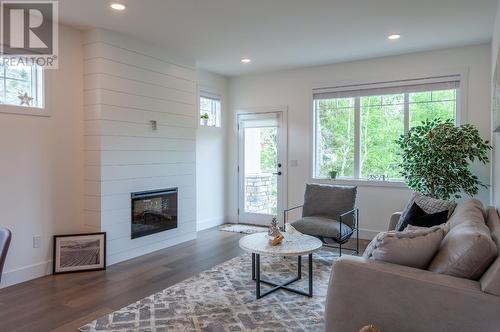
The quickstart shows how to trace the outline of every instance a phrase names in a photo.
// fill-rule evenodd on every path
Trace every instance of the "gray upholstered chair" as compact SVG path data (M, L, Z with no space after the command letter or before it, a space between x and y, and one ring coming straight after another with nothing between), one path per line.
M291 208L284 211L285 226L288 221L288 212L302 207L302 218L290 223L294 228L302 233L317 237L328 246L339 249L341 256L342 252L342 247L356 232L356 249L347 249L359 255L359 224L358 211L356 204L357 187L353 186L323 185L319 184L307 184L305 192L303 205ZM332 241L339 246L332 246Z
M5 228L0 228L0 281L2 280L1 279L3 268L5 262L11 239L11 231Z

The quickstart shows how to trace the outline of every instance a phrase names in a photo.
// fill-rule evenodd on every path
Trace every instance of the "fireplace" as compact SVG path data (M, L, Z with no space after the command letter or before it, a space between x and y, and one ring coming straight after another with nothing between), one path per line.
M177 210L178 202L177 198L178 190L177 188L166 189L150 191L136 192L131 194L131 237L132 239L172 229L177 228Z

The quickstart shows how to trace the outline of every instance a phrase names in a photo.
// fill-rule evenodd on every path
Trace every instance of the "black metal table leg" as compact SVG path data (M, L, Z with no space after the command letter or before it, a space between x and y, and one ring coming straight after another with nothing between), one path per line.
M260 281L261 283L260 276L260 255L258 254L256 254L256 295L257 299L259 299L261 298L260 287Z
M252 280L255 280L255 253L252 253Z
M294 282L301 279L302 269L301 262L302 264L301 256L298 257L297 277L284 282L284 283L279 284L269 281L261 279L260 270L260 254L256 254L252 253L252 278L256 283L256 298L259 299L276 291L282 289L302 295L310 297L314 296L313 295L313 257L312 253L308 255L309 261L308 265L309 275L309 288L308 292L306 292L289 287L287 286ZM264 283L274 287L265 293L261 293L261 283Z
M313 295L313 260L312 253L310 253L308 259L309 257L309 297L312 297Z
M298 278L301 279L302 271L302 260L301 258L303 257L299 256L298 257Z

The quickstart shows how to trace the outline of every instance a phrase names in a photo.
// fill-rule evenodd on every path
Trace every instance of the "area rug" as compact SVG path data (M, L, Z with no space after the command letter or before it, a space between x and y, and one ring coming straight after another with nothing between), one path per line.
M241 233L246 234L252 234L262 232L266 232L268 229L268 227L250 225L240 224L224 224L219 227L219 230L229 232Z
M255 282L251 280L251 255L247 254L237 257L155 294L138 301L108 315L102 317L80 328L84 332L103 331L126 332L204 331L259 331L308 332L324 330L324 303L332 264L337 256L335 252L322 250L314 254L314 296L310 298L283 290L279 290L259 300L255 299ZM296 275L297 259L293 257L277 257L261 256L262 278L275 281L283 281ZM306 290L308 281L305 271L302 279L292 285L296 288ZM307 259L303 259L304 271L307 264ZM267 286L263 285L262 290L267 290Z

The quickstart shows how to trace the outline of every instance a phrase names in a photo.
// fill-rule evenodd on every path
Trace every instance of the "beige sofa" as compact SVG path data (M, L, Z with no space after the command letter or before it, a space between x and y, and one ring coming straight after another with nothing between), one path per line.
M408 332L414 331L493 332L500 332L500 257L496 258L483 275L477 280L464 279L419 269L351 256L342 256L333 266L326 302L325 321L327 332L358 332L364 325L373 324L383 332L403 331ZM500 219L497 209L488 208L483 218L491 232L492 237L500 253ZM393 230L401 214L393 214L389 229Z

